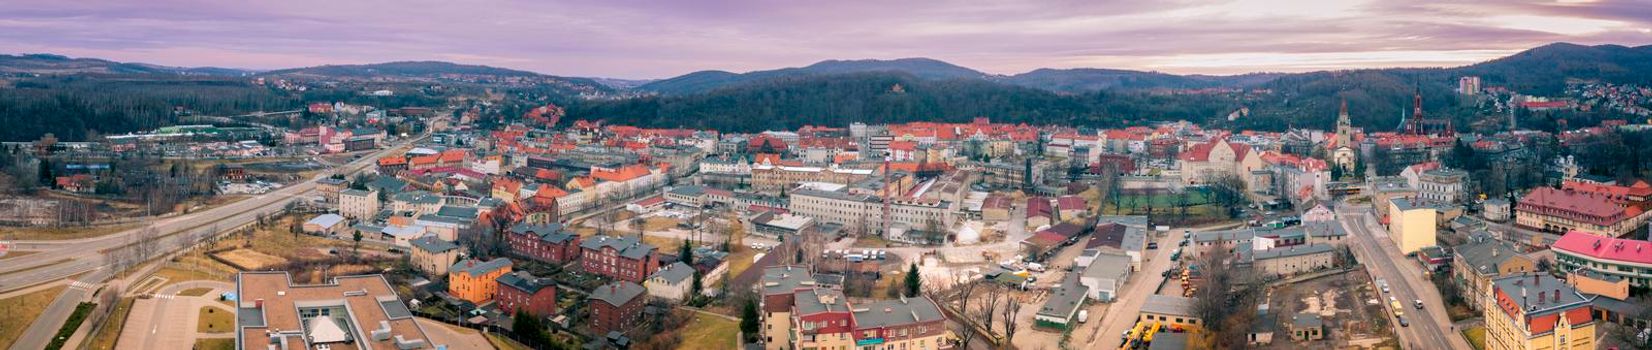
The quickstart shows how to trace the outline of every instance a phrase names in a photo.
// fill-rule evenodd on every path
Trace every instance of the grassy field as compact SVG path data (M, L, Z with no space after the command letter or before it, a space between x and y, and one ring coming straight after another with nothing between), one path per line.
M1468 342L1477 350L1481 350L1485 349L1485 344L1486 330L1483 326L1471 327L1461 332Z
M680 222L680 220L663 217L650 217L643 220L642 229L646 231L661 231L676 227Z
M204 333L226 333L231 331L234 327L234 313L226 310L215 307L202 307L199 311L199 320L197 326L197 332Z
M530 350L530 348L520 343L503 336L497 333L488 333L486 336L488 341L497 349L504 350Z
M211 339L197 339L193 348L195 350L233 350L235 346L235 338L213 338Z
M137 227L137 223L116 225L77 227L10 227L6 229L10 235L9 239L20 240L64 240L96 237L127 230Z
M134 302L135 298L122 298L117 304L115 308L110 315L105 321L101 329L88 340L87 349L94 350L111 350L115 348L118 339Z
M287 259L263 253L249 249L235 249L228 251L215 254L217 257L251 270L260 270L266 267L274 266L286 263Z
M205 295L213 290L210 288L190 288L179 292L177 295L182 296L186 296L197 297Z
M210 273L205 273L167 267L156 270L153 276L159 277L167 279L164 285L174 284L178 282L196 280L205 280L228 281L228 278L220 278Z
M755 263L754 258L758 253L748 247L737 246L733 247L734 252L727 257L729 268L727 276L732 279L734 276L738 276L743 272L751 267Z
M0 348L8 348L21 336L23 332L67 286L58 286L11 298L0 299L0 313L8 317L0 317Z
M738 323L732 320L696 313L693 319L683 328L681 345L677 349L726 348L732 346L738 335Z

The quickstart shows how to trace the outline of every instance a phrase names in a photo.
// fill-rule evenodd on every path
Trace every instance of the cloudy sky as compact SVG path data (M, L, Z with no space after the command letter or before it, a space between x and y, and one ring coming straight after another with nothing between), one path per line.
M1150 1L1128 0L946 1L834 0L830 1L576 0L502 1L407 0L322 0L232 1L210 0L8 0L0 3L0 53L47 53L182 66L214 66L259 69L402 60L440 60L507 67L558 75L630 78L662 78L705 69L744 71L803 65L826 59L930 57L997 74L1013 74L1037 68L1101 67L1212 74L1404 66L1447 66L1468 64L1556 41L1634 46L1652 44L1652 0L1501 1L1497 0L1322 0Z

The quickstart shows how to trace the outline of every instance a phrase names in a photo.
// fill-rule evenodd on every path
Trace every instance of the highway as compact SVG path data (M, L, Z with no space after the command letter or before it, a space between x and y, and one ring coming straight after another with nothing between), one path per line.
M1403 349L1470 349L1470 345L1452 330L1443 300L1438 291L1422 273L1420 265L1411 264L1408 258L1388 239L1386 230L1376 223L1373 212L1369 206L1355 207L1343 205L1336 210L1338 219L1353 238L1349 247L1374 279L1386 280L1390 287L1390 293L1383 293L1380 301L1390 313L1389 318ZM1399 327L1386 306L1390 304L1389 296L1397 300L1404 306L1402 313L1409 323L1409 327ZM1423 300L1424 308L1420 310L1413 307L1415 300Z
M162 235L152 258L162 257L193 245L201 239L223 233L213 231L236 227L255 221L260 213L268 214L280 211L291 201L304 200L313 194L318 180L336 173L349 176L368 168L379 158L403 150L428 136L421 136L400 145L366 155L334 170L272 192L203 211L155 221L147 226L92 238L58 241L18 241L19 249L46 249L37 253L11 259L0 260L0 292L24 288L85 273L71 281L71 285L84 286L67 289L37 318L11 349L42 349L72 311L75 304L88 299L98 286L112 277L108 252L118 249L135 249L132 245L141 231L151 227Z

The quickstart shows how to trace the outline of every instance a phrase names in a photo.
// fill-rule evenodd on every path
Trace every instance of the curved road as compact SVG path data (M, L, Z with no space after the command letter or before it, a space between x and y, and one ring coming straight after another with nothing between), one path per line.
M70 282L78 287L65 289L31 325L11 349L42 349L78 303L91 297L101 284L114 274L110 268L109 253L118 249L130 249L139 232L152 227L162 235L151 258L161 257L194 244L200 239L220 234L217 230L235 227L255 221L260 213L273 213L283 209L288 203L311 195L318 180L336 174L352 175L373 165L376 159L404 149L426 138L426 134L397 146L366 155L334 170L269 193L199 212L157 220L147 226L93 238L59 241L18 241L19 249L42 249L37 253L0 261L0 292L10 291L86 273Z

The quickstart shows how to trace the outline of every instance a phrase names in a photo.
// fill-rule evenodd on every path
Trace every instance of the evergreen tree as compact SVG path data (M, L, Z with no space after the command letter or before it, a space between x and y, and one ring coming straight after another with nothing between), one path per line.
M694 258L691 244L689 240L685 238L681 247L679 251L680 260L685 264L692 266L694 262Z
M741 313L740 327L741 331L749 337L755 337L759 330L759 314L756 301L752 298L747 298Z
M52 188L56 188L55 178L50 160L44 158L40 158L38 169L38 180L42 183L47 184L48 187Z
M543 326L536 316L519 308L513 316L512 323L512 332L517 335L517 338L525 341L530 346L536 346L545 343L545 333Z
M919 270L915 263L911 263L909 269L909 270L905 279L905 295L908 297L916 297L920 291L921 283L919 276Z

